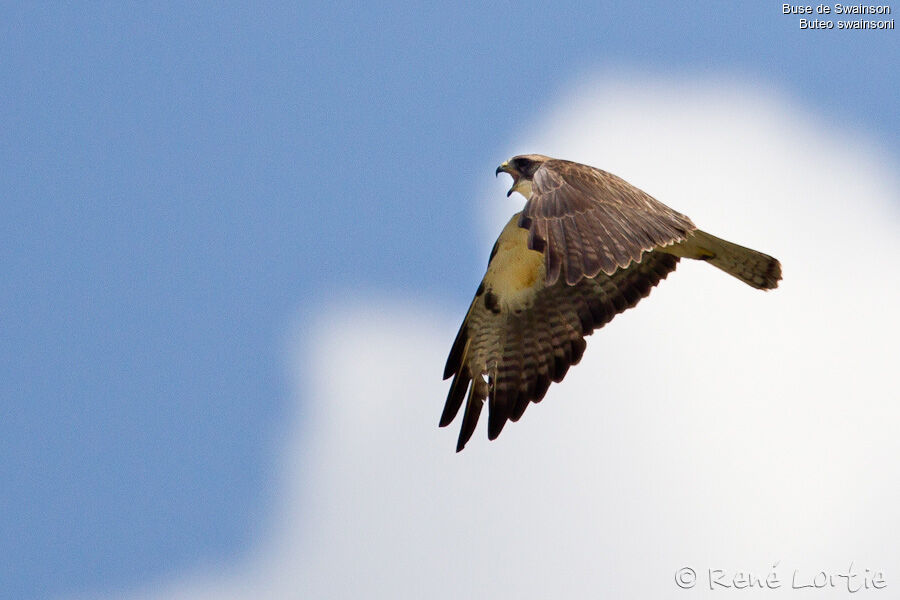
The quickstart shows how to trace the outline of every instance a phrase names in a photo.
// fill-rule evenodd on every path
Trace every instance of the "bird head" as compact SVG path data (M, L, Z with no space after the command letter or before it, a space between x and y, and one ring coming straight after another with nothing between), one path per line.
M531 192L532 178L539 167L545 162L552 159L546 156L537 154L529 154L525 155L518 155L501 164L496 170L495 175L499 175L500 171L510 174L513 178L513 184L507 193L508 198L515 190L523 195L526 199L530 198Z

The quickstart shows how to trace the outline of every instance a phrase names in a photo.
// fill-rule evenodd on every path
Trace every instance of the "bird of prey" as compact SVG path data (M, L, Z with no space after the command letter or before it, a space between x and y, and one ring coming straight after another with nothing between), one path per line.
M512 176L513 184L506 196L519 191L527 200L522 211L514 215L503 229L490 254L487 270L449 353L443 379L453 378L439 426L450 425L466 400L456 452L462 450L473 433L486 399L488 403L488 438L494 440L509 420L518 421L530 402L541 402L551 382L561 382L571 365L579 363L586 346L585 337L640 301L677 266L680 257L705 261L757 289L775 289L781 277L781 265L775 258L721 239L700 230L686 217L615 175L590 166L536 154L514 156L496 169Z

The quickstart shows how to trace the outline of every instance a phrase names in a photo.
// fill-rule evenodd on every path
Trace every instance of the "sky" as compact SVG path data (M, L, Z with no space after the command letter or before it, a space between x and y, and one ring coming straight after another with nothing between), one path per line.
M891 312L900 295L888 268L898 249L899 42L896 32L805 31L774 2L730 8L703 2L674 8L672 4L468 7L265 5L4 7L1 38L0 263L2 267L0 343L0 589L11 598L159 598L404 596L412 586L448 595L507 596L673 593L677 568L765 570L782 560L781 576L861 565L900 575L900 559L888 534L898 523L897 417L891 351L899 327ZM782 289L763 295L696 263L683 265L643 303L591 337L583 364L491 445L481 427L464 454L453 453L457 431L435 428L447 387L439 379L447 351L502 223L517 208L492 170L517 152L541 152L589 162L623 176L716 234L773 254L786 266Z

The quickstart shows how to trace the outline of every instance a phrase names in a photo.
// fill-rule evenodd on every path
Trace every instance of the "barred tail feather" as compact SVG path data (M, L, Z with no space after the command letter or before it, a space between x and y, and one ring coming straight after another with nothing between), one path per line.
M707 261L714 266L734 277L755 288L765 290L777 288L778 284L782 277L781 266L778 260L768 255L724 240L697 229L687 240L662 249L667 252L679 256Z

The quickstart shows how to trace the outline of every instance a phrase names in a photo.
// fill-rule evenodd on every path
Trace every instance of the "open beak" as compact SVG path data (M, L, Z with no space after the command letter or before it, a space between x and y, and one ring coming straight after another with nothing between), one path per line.
M504 162L499 166L498 166L495 172L495 176L499 176L499 173L504 172L510 174L513 178L513 184L506 194L508 198L513 192L519 177L518 172L511 168L508 162Z

